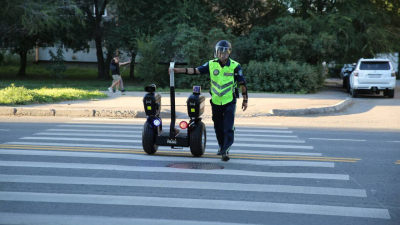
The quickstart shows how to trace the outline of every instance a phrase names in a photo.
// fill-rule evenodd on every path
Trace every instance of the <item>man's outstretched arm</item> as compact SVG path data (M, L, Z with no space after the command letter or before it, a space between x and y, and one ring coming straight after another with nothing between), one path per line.
M200 74L199 70L196 68L174 68L174 73L183 74L181 73L186 74L193 75ZM169 74L171 70L169 68Z

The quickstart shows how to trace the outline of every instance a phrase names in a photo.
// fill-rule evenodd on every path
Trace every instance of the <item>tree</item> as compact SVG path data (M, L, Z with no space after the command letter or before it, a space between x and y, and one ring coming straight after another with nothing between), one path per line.
M71 20L72 16L75 18L79 17L79 11L71 0L58 1L48 0L6 0L4 7L0 9L0 30L1 38L6 47L10 49L12 53L16 53L19 54L21 61L20 69L18 73L19 76L26 76L25 72L27 63L27 53L37 45L43 43L53 43L57 41L60 29L67 29L72 26Z
M171 0L149 1L141 1L137 0L133 1L115 0L116 12L118 16L118 34L121 38L121 42L119 46L129 51L133 60L138 53L138 40L143 40L157 36L167 36L171 39L166 39L164 43L161 47L172 43L172 36L168 34L176 33L176 28L178 24L186 24L190 27L195 27L199 30L205 32L214 26L217 22L212 10L212 6L206 0ZM134 64L132 63L130 78L133 78L133 70ZM142 45L146 44L145 40ZM167 51L171 53L173 51Z
M113 16L109 16L106 20L103 16L111 0L75 0L81 10L85 13L85 24L84 28L88 34L88 38L87 42L94 40L95 42L97 62L98 62L98 79L106 79L110 77L108 64L109 65L112 59L117 46L116 45L118 42L119 37L114 32L116 25L115 15ZM103 47L107 48L106 57L104 57Z
M278 0L245 0L247 1L239 0L214 0L213 3L214 5L213 10L217 17L219 21L232 30L232 33L238 36L240 35L247 34L253 27L258 26L267 26L276 19L280 17L284 17L288 15L288 9L287 4L283 3L286 1Z

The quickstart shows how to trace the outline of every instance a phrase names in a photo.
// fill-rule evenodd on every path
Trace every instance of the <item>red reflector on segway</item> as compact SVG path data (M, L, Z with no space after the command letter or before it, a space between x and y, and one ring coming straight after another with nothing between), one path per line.
M188 127L188 123L185 121L181 121L179 125L181 129L186 129Z

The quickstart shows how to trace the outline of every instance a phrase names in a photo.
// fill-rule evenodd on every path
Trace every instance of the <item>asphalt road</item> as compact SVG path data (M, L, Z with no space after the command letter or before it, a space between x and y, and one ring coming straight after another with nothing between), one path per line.
M215 154L217 147L210 121L206 121L208 135L206 154L200 158L193 158L187 149L173 150L163 147L153 156L145 155L141 149L141 128L143 121L139 119L124 120L108 119L36 118L0 118L0 224L197 224L201 225L226 224L400 224L400 129L369 129L370 125L346 126L346 117L355 115L349 112L360 110L353 107L347 112L325 116L284 118L244 119L237 120L236 140L231 152L232 160L223 163ZM373 109L363 113L358 117L370 117ZM329 125L334 123L340 116L344 124ZM329 121L318 125L321 119ZM389 124L388 118L380 120Z

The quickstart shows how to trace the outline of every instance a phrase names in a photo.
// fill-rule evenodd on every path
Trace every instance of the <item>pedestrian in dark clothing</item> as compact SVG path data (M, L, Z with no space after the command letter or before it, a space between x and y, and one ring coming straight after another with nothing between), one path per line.
M247 110L248 102L248 97L246 84L240 64L230 58L232 49L231 44L227 41L223 40L216 43L214 54L215 59L209 61L202 66L195 68L174 68L174 73L184 73L192 75L201 74L209 74L211 82L211 90L210 92L212 96L211 102L212 110L212 118L214 123L214 127L219 146L218 155L222 155L222 161L229 161L229 151L234 141L235 128L234 123L236 107L236 100L239 96L237 90L239 84L240 86L243 98L242 107L243 111Z
M129 64L131 61L125 62L126 63L121 63L120 64L118 55L115 55L113 59L110 64L110 67L113 79L113 83L112 84L108 89L110 92L125 92L121 75L120 74L120 66L123 65ZM118 91L120 85L121 89L121 91ZM116 86L116 90L114 91L114 86Z

